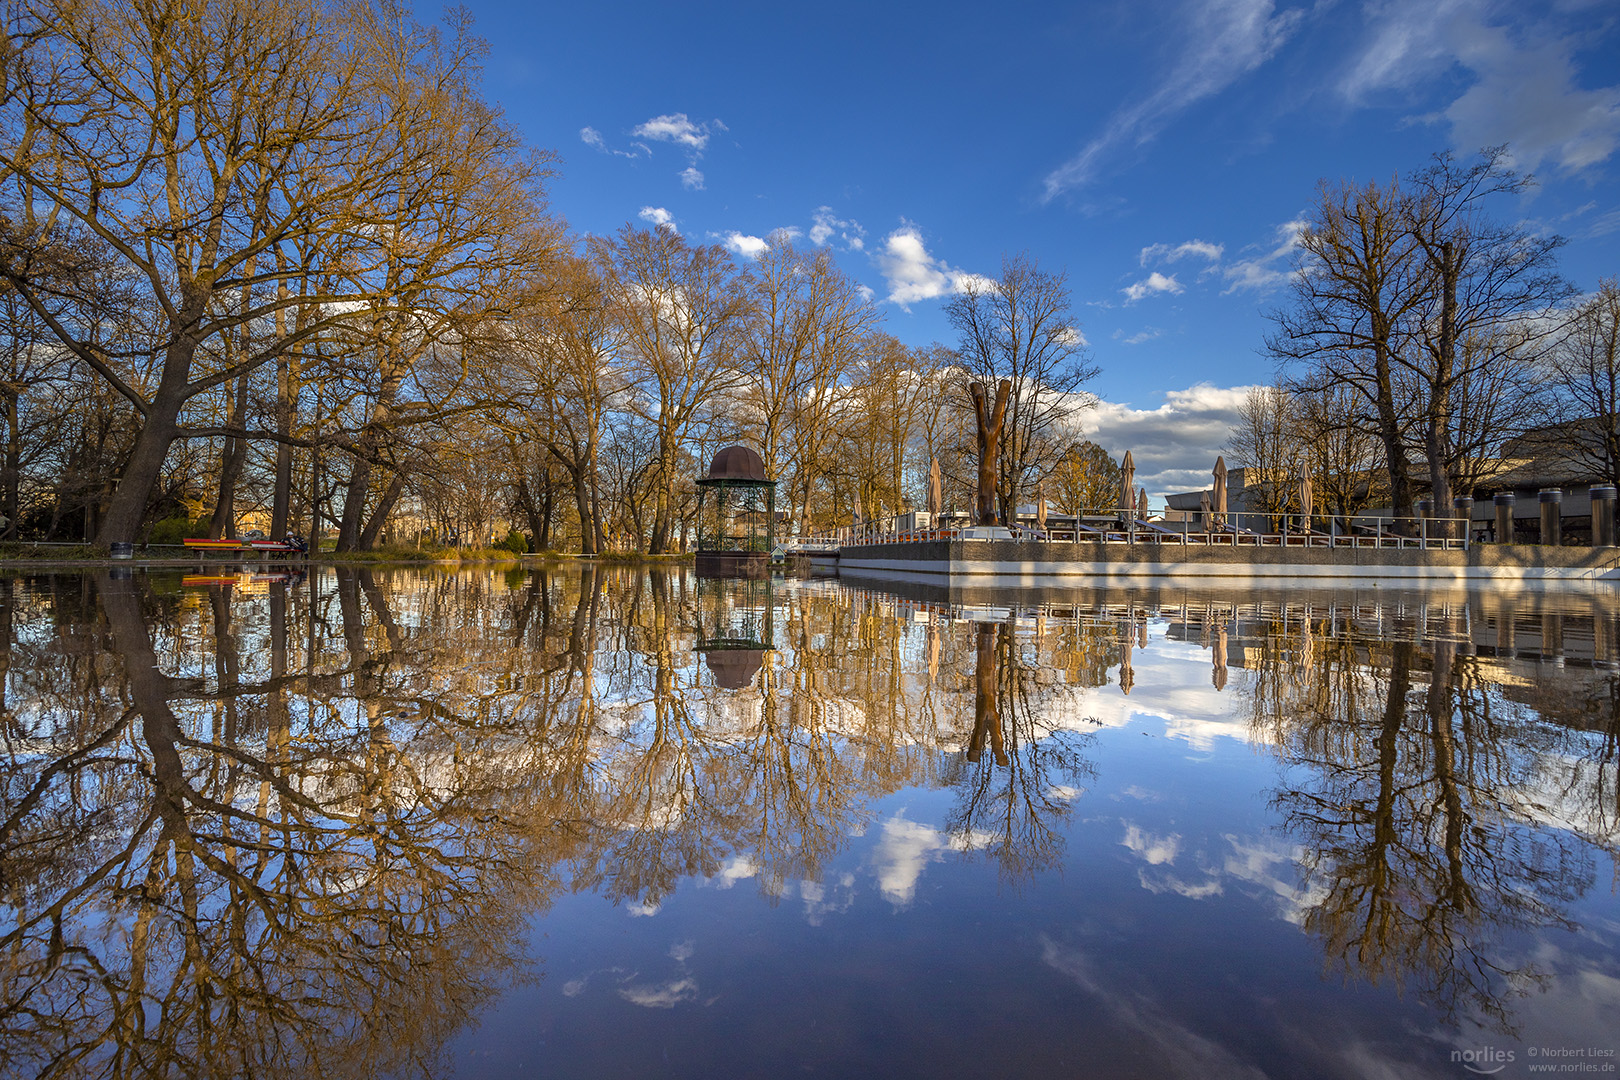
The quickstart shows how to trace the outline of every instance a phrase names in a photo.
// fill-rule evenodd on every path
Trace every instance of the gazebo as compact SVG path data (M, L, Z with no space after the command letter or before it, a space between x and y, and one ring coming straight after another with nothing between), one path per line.
M766 478L764 463L758 453L748 447L732 445L715 454L706 477L697 481L696 568L699 575L757 577L768 575L769 557L775 546L775 481Z

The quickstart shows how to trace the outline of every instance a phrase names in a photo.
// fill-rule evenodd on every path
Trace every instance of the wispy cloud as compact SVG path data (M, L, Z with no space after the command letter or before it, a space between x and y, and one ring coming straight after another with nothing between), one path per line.
M1090 182L1109 158L1119 150L1142 145L1157 136L1175 117L1195 102L1218 93L1274 56L1304 16L1299 10L1276 12L1273 0L1189 0L1176 23L1186 28L1180 54L1157 89L1141 100L1114 113L1103 130L1077 154L1044 178L1044 198L1048 200Z
M820 206L813 214L812 225L809 231L809 238L814 245L821 246L836 238L847 248L856 251L864 250L864 238L867 232L858 222L839 218L830 206Z
M685 113L674 113L654 117L632 129L631 135L655 141L671 142L684 147L697 154L701 154L706 148L710 135L709 125L692 122Z
M705 185L705 178L703 173L694 166L690 166L679 174L683 187L692 190L702 190Z
M991 285L990 278L953 268L929 254L917 226L907 223L890 234L873 258L889 285L888 300L904 307L916 301L936 298L964 291L970 284Z
M1230 283L1223 295L1242 290L1266 291L1286 282L1291 272L1290 261L1309 223L1301 217L1276 226L1274 245L1249 258L1237 260L1221 268L1221 274Z
M644 145L636 144L636 150L630 151L617 149L609 146L601 132L590 126L581 127L579 134L582 142L599 152L627 158L635 158L648 151Z
M1199 257L1212 262L1218 262L1224 254L1224 245L1194 239L1176 245L1164 244L1154 244L1140 249L1139 265L1144 269L1153 264L1168 263L1175 263L1186 257Z
M1116 340L1121 340L1123 344L1135 346L1160 337L1165 333L1162 329L1154 327L1147 327L1137 333L1126 336L1124 331L1117 331L1114 336Z
M1522 7L1479 0L1443 0L1422 4L1376 0L1365 7L1370 34L1340 83L1339 91L1351 104L1366 105L1383 91L1412 89L1424 84L1454 77L1459 67L1473 76L1469 87L1442 109L1416 118L1422 121L1450 124L1452 147L1468 153L1481 146L1508 143L1519 167L1530 170L1547 160L1569 171L1578 171L1608 159L1620 144L1620 85L1595 86L1580 71L1576 58L1581 51L1596 48L1590 39L1559 19L1570 11L1557 5L1544 17L1524 19Z
M1126 303L1134 303L1153 295L1164 293L1173 295L1183 293L1183 287L1176 279L1174 275L1166 276L1154 270L1145 278L1128 286L1120 291L1126 296Z

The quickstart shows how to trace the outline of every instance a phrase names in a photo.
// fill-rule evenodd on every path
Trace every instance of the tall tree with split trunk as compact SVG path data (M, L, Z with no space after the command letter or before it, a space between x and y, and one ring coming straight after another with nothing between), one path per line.
M1050 475L1061 459L1066 443L1060 433L1096 401L1082 388L1100 370L1087 358L1086 343L1073 314L1066 274L1043 271L1034 257L1026 253L1003 257L1000 275L994 279L968 276L945 310L959 337L957 358L967 381L1010 382L1006 437L1001 441L996 474L996 488L1003 518L1015 514L1023 493Z

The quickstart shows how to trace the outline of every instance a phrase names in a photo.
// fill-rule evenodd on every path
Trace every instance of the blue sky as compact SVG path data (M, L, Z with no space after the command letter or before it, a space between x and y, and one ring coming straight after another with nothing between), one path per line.
M1261 350L1268 310L1280 303L1294 234L1320 179L1382 180L1420 168L1432 153L1506 143L1540 186L1495 208L1500 217L1570 238L1561 266L1583 291L1620 268L1620 2L1284 3L1262 0L1055 5L879 4L533 5L489 1L469 5L490 48L485 89L533 144L561 155L552 206L579 232L610 233L629 221L669 220L692 240L727 243L744 256L777 228L836 249L840 264L881 299L888 331L911 343L952 340L940 308L960 274L995 273L1002 254L1028 250L1045 268L1067 271L1082 329L1099 366L1096 439L1117 454L1131 448L1150 493L1204 487L1241 390L1274 374Z

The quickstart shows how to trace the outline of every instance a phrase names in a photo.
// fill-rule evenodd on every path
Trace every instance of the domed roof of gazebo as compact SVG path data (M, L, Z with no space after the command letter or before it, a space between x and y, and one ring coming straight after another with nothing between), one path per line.
M712 481L720 480L749 481L768 483L763 460L757 452L745 446L733 445L720 450L713 459L706 479Z

